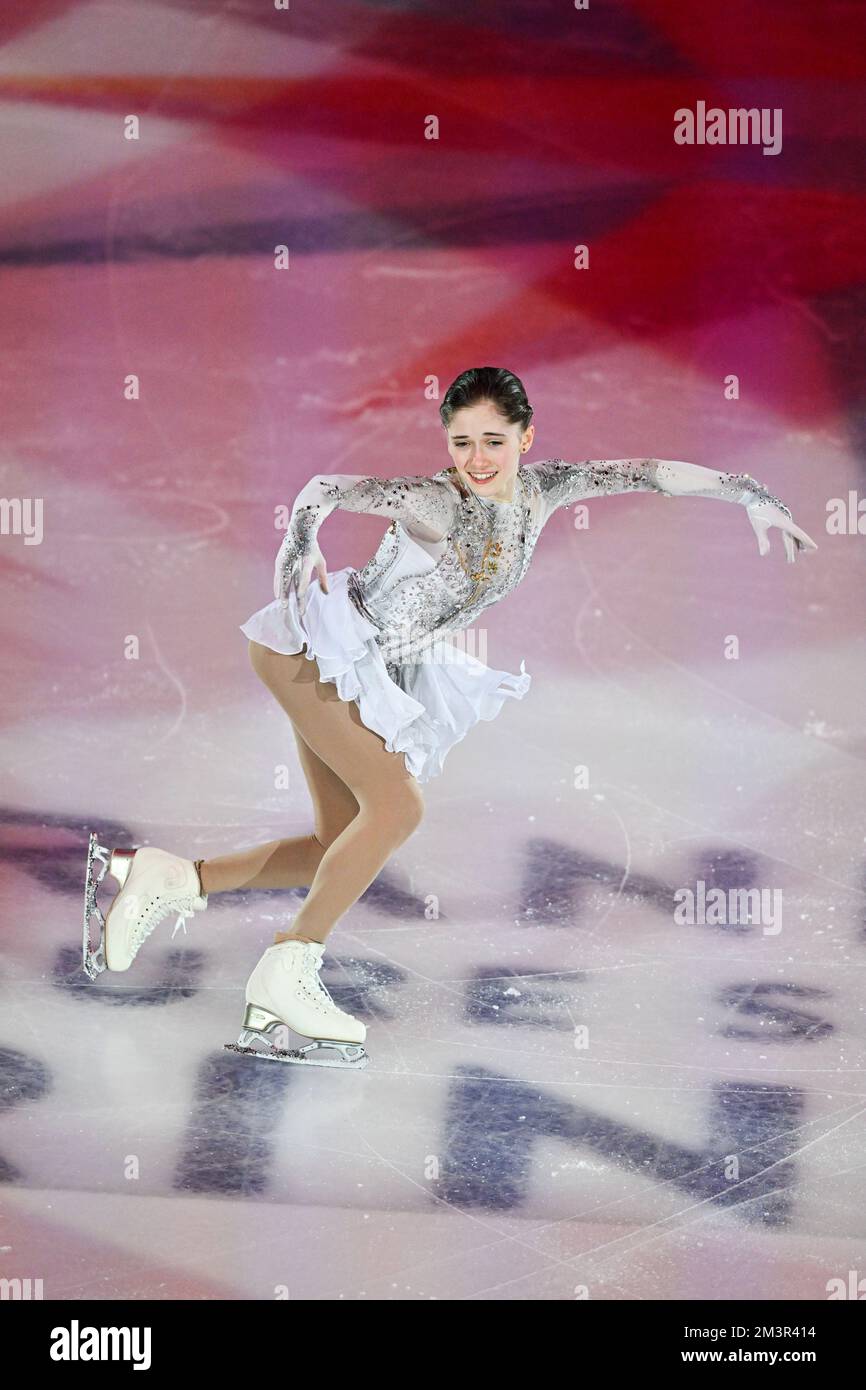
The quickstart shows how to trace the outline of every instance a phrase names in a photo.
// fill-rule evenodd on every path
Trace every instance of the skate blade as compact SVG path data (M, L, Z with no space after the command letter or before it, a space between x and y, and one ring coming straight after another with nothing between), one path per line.
M225 1043L223 1049L243 1055L290 1064L360 1070L367 1066L369 1055L361 1044L340 1042L328 1040L315 1040L298 1049L281 1049L261 1035L250 1036L248 1030L242 1030L237 1043ZM322 1057L316 1056L319 1052L324 1053Z
M129 967L109 967L107 960L107 923L118 898L123 891L136 851L132 849L108 849L100 844L96 833L91 833L89 839L85 886L83 949L83 970L94 981L103 970ZM108 908L108 913L103 913L96 900L99 888L106 874L114 878L119 886L119 891ZM91 939L91 925L94 918L99 931L99 943L94 946ZM101 865L99 872L95 872L95 864Z
M106 969L105 948L105 916L95 901L98 889L108 870L110 859L110 851L100 845L96 833L91 833L89 839L86 872L83 929L82 963L84 972L92 981ZM100 934L98 944L94 946L91 940L91 919L95 919ZM98 863L102 866L98 873L94 872Z

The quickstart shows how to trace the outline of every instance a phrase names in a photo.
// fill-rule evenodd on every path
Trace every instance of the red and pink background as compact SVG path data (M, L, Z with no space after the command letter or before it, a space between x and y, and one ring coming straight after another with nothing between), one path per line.
M36 2L0 19L0 276L2 572L2 1068L0 1276L42 1280L46 1298L373 1300L822 1299L829 1280L866 1268L864 546L864 41L862 8L851 4L617 2L418 4ZM198 859L311 828L310 807L287 720L251 671L239 623L271 598L276 513L314 473L430 474L447 462L437 403L459 371L484 364L517 372L537 413L534 458L668 457L753 475L785 500L820 549L788 566L778 531L763 559L742 507L637 494L593 500L587 530L563 510L548 524L521 589L485 616L488 664L533 674L533 690L459 745L426 793L427 818L329 938L323 982L368 1028L369 1070L356 1075L251 1062L222 1050L240 1028L245 978L303 891L224 894L174 938L164 922L129 975L88 982L79 970L84 854L91 828L109 845L155 844ZM784 147L676 145L673 112L697 103L782 110ZM677 924L674 893L697 883L782 892L780 931L745 922ZM368 558L383 523L338 513L319 537L332 570ZM15 531L15 502L42 502L41 535ZM837 498L855 519L838 534L827 523Z

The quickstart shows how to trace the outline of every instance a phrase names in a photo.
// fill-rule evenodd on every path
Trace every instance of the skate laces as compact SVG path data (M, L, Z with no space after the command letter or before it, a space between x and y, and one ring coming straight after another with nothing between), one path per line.
M163 918L171 913L174 908L180 909L177 921L172 932L172 940L181 926L187 935L186 921L188 916L193 916L196 910L191 896L172 903L157 895L148 900L133 928L133 945L137 949Z
M322 963L321 958L317 959L313 952L305 952L304 967L305 982L312 985L314 992L325 998L332 1009L337 1009L335 1002L321 980L318 972Z

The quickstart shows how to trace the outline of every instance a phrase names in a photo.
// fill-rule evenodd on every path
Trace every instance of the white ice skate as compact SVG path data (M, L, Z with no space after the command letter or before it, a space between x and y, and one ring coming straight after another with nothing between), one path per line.
M103 970L124 971L129 968L145 939L159 922L173 911L179 914L172 935L182 926L186 933L186 917L207 907L207 896L200 893L198 874L194 862L153 847L108 850L100 845L94 832L89 839L85 893L83 949L83 970L94 981ZM97 891L107 872L121 885L105 916L96 901ZM98 946L91 944L91 918L95 918L100 928ZM95 873L96 862L103 866Z
M324 950L324 944L291 940L272 945L264 953L247 982L244 1021L237 1044L223 1044L227 1050L289 1063L360 1069L367 1065L368 1055L362 1045L366 1036L366 1025L337 1007L318 976ZM282 1027L313 1040L297 1050L279 1048L268 1035Z

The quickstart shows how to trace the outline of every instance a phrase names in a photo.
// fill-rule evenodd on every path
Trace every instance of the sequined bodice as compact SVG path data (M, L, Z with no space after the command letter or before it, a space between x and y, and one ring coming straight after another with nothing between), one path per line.
M456 470L447 469L434 476L450 481L455 493L450 529L441 540L427 541L412 535L405 524L394 518L371 560L350 578L349 594L362 612L381 629L378 643L385 659L412 659L438 639L471 625L484 610L510 592L525 574L537 534L531 503L531 490L518 472L512 503L502 503L478 496L455 479Z

